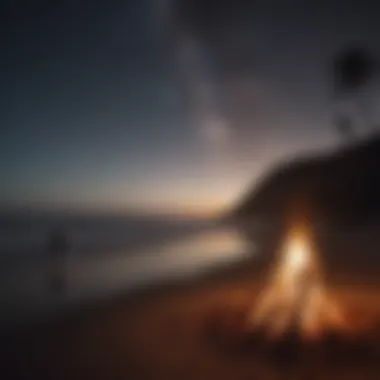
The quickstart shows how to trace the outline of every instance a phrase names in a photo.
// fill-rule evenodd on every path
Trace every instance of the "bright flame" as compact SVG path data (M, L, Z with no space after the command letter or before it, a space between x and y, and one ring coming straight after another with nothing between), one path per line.
M289 270L295 273L299 272L307 268L310 263L310 251L309 251L305 241L299 237L294 237L290 242L289 246L287 250L288 253L285 257L287 261L287 266Z
M329 298L323 285L322 271L317 260L309 230L303 226L296 225L290 230L273 273L270 282L263 292L252 315L252 323L256 326L266 327L271 337L277 337L289 329L295 327L304 335L310 337L317 337L322 330L332 325L337 326L343 323L340 311L335 303Z

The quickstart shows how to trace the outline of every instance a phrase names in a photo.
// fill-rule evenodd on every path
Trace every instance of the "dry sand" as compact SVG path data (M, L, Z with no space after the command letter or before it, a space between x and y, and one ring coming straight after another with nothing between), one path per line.
M212 327L221 319L227 333L229 328L228 314L232 311L244 310L253 303L262 285L262 269L250 263L243 263L237 267L203 278L180 284L167 284L155 289L147 290L65 318L32 326L4 335L1 344L1 379L172 379L235 379L348 379L380 379L380 356L356 360L355 356L339 362L330 361L290 366L278 365L264 361L256 353L246 349L238 342L213 339ZM376 285L353 285L353 281L339 279L339 284L332 285L333 295L346 305L349 314L354 318L357 325L368 326L380 316L380 288ZM373 332L371 338L376 344L380 334Z

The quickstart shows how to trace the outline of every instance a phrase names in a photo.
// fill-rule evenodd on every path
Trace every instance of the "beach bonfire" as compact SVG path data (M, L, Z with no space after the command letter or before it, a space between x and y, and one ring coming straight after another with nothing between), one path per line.
M317 251L310 228L307 223L296 223L292 222L269 270L268 275L261 291L254 302L245 303L237 307L226 305L225 309L215 313L210 323L212 335L218 337L228 345L234 345L246 341L274 345L278 344L287 347L295 342L313 344L319 342L323 345L329 342L333 339L343 343L351 334L349 324L346 319L346 315L341 305L330 294L324 280L322 264Z
M322 266L313 242L310 230L307 225L298 223L291 226L270 272L268 280L253 309L249 314L249 327L255 330L263 331L266 337L275 340L290 332L296 333L301 339L317 339L323 336L326 331L341 331L345 325L343 312L336 302L329 294L324 282Z

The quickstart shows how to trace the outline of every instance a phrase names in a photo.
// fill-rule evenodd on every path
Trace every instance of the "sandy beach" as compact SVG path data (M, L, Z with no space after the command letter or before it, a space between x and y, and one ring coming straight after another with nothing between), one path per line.
M253 305L263 283L263 266L248 261L229 268L220 269L214 273L180 283L168 283L151 289L147 289L65 317L30 325L24 328L4 333L1 342L2 360L0 378L5 379L82 379L89 378L112 379L289 379L323 379L378 379L380 363L373 355L360 361L313 366L285 368L263 362L257 355L233 340L233 334L226 339L216 340L212 337L212 328L221 321L227 334L233 320L229 316L237 315ZM377 300L380 288L374 284L357 286L340 278L339 283L331 286L332 295L345 305L347 312L353 316L357 325L365 326L376 321L380 314L380 306ZM373 341L378 341L377 337L372 334Z

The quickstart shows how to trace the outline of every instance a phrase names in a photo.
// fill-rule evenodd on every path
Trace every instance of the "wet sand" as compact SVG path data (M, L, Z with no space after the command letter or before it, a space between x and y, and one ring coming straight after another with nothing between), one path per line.
M1 379L195 379L343 379L378 379L380 375L380 356L377 344L380 339L380 333L377 328L367 336L376 346L376 356L350 357L327 361L309 361L287 366L272 361L268 362L255 352L244 347L239 340L234 341L234 332L229 336L228 328L235 329L233 319L229 320L227 315L235 315L253 305L265 278L263 264L246 262L231 268L224 268L212 274L180 283L169 283L150 289L142 290L134 294L54 320L27 326L22 329L3 333L1 341ZM380 319L379 286L373 282L365 285L359 280L353 280L346 276L336 276L336 282L331 278L331 294L344 305L357 326L364 328ZM214 327L221 321L227 338L215 339Z

